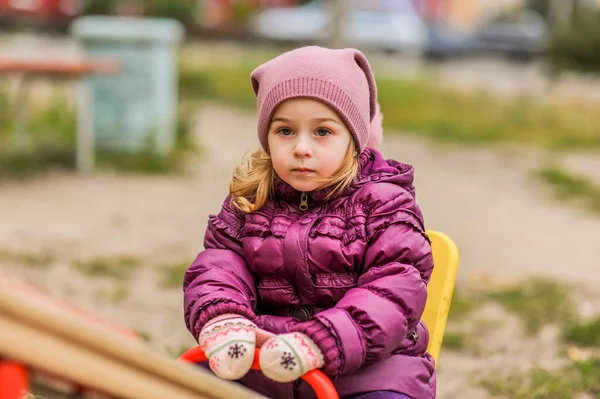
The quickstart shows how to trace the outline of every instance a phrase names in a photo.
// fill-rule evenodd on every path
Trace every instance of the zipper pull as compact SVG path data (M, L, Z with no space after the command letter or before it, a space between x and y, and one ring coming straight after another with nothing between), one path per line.
M301 195L301 199L300 203L299 208L301 211L306 211L308 208L308 196L304 191Z
M413 341L415 343L420 340L421 337L420 336L415 329L414 331L410 333L410 336Z

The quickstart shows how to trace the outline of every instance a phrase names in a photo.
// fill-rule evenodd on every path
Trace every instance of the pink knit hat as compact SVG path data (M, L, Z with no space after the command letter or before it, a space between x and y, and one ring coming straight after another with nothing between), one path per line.
M375 80L367 58L357 49L343 49L337 50L314 46L306 46L284 53L260 66L251 73L251 81L253 89L257 97L258 115L258 134L261 145L268 152L268 142L267 135L271 119L277 107L284 101L291 98L306 97L321 101L335 110L346 124L362 152L368 144L370 129L380 136L371 142L381 143L381 126L371 127L372 123L379 126L382 120L378 114L377 91Z

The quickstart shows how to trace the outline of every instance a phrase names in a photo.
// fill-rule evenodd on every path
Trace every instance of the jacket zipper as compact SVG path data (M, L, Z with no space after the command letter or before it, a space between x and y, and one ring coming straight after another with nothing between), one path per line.
M302 211L306 211L308 208L308 197L307 193L303 192L301 194L301 198L299 208Z

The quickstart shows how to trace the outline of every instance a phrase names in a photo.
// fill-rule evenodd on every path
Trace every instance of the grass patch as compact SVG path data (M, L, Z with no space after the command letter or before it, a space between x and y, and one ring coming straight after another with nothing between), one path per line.
M49 170L57 170L73 169L75 164L75 140L76 118L74 108L65 101L64 95L58 89L47 105L42 105L33 103L29 105L27 131L25 139L21 146L16 146L14 105L8 91L0 86L0 151L0 180L8 178L26 178L34 176Z
M582 321L570 296L572 288L560 282L538 277L532 278L515 285L489 292L478 292L475 296L476 303L496 302L521 320L527 334L534 335L546 324L554 324L560 328L563 348L567 345L574 345L591 348L590 354L598 353L594 350L600 348L600 317ZM575 398L579 395L589 395L581 397L600 398L600 358L596 356L582 357L578 359L569 355L571 361L558 371L550 371L537 367L525 372L518 370L490 374L478 382L490 392L490 397L517 399L560 399ZM486 337L485 333L477 326L474 331L469 330L468 335L464 336L451 330L445 333L443 346L451 349L464 350L469 348L464 339L469 336ZM473 327L484 320L468 319L468 327ZM484 329L495 328L492 324Z
M0 250L0 260L3 260L17 263L36 268L49 268L56 259L53 255L46 253L33 253L19 252L8 250Z
M596 317L596 318L589 320L576 323L566 326L563 332L563 339L567 342L586 347L600 347L600 317Z
M129 296L129 290L123 286L118 287L114 287L111 289L107 289L98 291L95 296L96 300L107 303L115 304L119 304Z
M538 368L526 374L515 373L505 377L489 377L481 381L482 385L494 396L510 397L512 399L561 399L574 398L578 395L583 394L591 395L591 397L598 398L600 394L600 359L593 358L584 362L578 363L573 363L554 373Z
M542 169L536 173L537 177L547 184L552 188L555 197L566 202L580 204L586 209L596 213L600 214L600 186L596 185L592 180L583 176L579 176L557 166L549 166Z
M68 147L47 147L43 146L33 149L28 149L20 151L12 151L5 148L0 149L0 180L11 178L23 179L33 177L42 174L50 169L55 170L73 170L75 162L75 153L73 149Z
M467 345L467 337L465 333L456 331L450 331L446 330L444 334L443 341L443 349L462 350L466 349Z
M424 79L400 79L378 78L379 99L384 117L384 127L393 131L405 131L446 141L483 143L508 142L551 148L600 148L600 114L596 110L574 105L544 106L525 100L501 101L484 93L469 94L446 88ZM199 66L181 63L179 89L184 96L192 98L204 98L223 101L253 110L256 102L250 83L250 73L256 65L245 63L222 65Z
M501 101L483 92L467 93L441 87L433 82L422 80L410 81L406 80L378 79L379 98L384 116L384 126L389 129L413 132L440 140L458 142L489 143L506 142L537 146L545 148L600 148L600 128L594 124L600 122L600 117L596 111L572 106L543 106L529 100L519 99L507 101Z
M156 174L161 174L172 173L181 171L181 165L178 161L178 155L162 155L150 149L146 149L138 153L130 153L119 151L102 151L97 154L97 165L103 169L116 170L116 171L125 172Z
M75 143L76 117L74 107L66 101L65 92L61 86L55 91L53 97L44 105L38 104L33 101L29 104L27 130L22 146L17 146L15 140L15 106L13 102L13 97L5 87L0 87L0 160L0 179L11 177L25 178L39 174L49 169L61 169L72 168L75 162Z
M600 348L600 316L590 319L582 319L578 312L570 294L572 288L561 282L541 277L534 277L511 286L491 291L466 293L456 290L452 299L448 321L448 327L444 339L444 345L458 347L462 345L460 333L455 333L452 328L465 321L471 327L477 326L481 329L497 328L495 320L475 319L468 317L479 307L491 302L495 302L520 319L527 333L536 334L544 325L553 324L560 328L562 335L562 340L567 343L585 347L595 347Z
M137 259L132 257L124 256L125 257L107 258L97 258L86 261L80 261L75 263L76 268L83 274L90 277L107 277L122 280L126 280L130 278L135 268L136 268L140 265L140 261Z
M556 281L540 278L533 278L513 287L504 290L488 293L486 298L500 302L507 310L520 317L528 333L537 333L544 324L558 323L563 326L574 320L575 309L569 294L569 289L564 285Z
M449 312L448 317L448 322L456 322L464 320L468 316L481 304L480 298L470 295L465 294L461 291L455 289L454 293L453 293Z
M140 339L144 341L149 343L152 342L151 334L146 331L140 330L135 330L134 332L137 334Z
M190 267L190 262L184 261L181 262L163 266L160 270L161 272L161 283L162 287L167 288L178 288L182 286L184 277L186 270Z

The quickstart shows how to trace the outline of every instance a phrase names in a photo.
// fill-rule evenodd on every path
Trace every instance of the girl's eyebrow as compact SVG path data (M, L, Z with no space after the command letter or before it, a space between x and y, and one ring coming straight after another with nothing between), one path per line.
M333 122L340 125L342 124L341 122L335 119L331 118L314 118L313 120L320 123L325 122Z
M319 123L326 122L333 122L340 125L342 123L335 119L331 118L323 117L325 118L313 118L312 121L319 122ZM274 117L271 122L278 122L291 123L292 119L284 117Z

